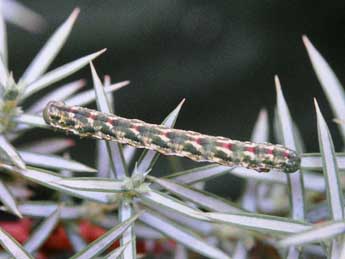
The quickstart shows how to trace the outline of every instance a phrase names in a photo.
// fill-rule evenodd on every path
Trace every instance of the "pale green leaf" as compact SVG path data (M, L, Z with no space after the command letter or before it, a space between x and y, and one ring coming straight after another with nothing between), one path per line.
M88 64L90 61L96 58L103 53L107 49L103 49L103 50L97 52L83 57L66 64L55 69L43 75L38 79L30 84L25 88L24 96L22 97L26 98L31 95L44 88L60 80L61 80L77 71Z
M60 208L59 209L60 205L55 202L45 201L28 201L21 203L18 205L18 209L24 216L34 218L45 218L53 214L58 208L60 212L60 218L70 220L74 219L78 219L82 217L85 209L83 206L72 205L70 206L65 205Z
M179 172L166 176L167 179L172 179L176 182L182 183L185 184L194 184L200 182L204 182L227 173L234 169L234 167L230 167L217 165L206 165L208 166L203 166Z
M34 259L34 257L29 254L13 237L1 228L0 229L0 242L2 247L10 254L15 258L26 259Z
M268 117L267 110L265 109L261 109L258 116L257 120L254 126L252 134L251 139L253 142L261 143L266 142L268 141L269 131Z
M124 145L123 151L124 157L127 164L131 164L133 161L138 150L137 148L127 145L125 147Z
M163 193L157 191L151 190L150 192L144 193L140 196L142 203L150 205L151 204L155 205L179 212L193 218L201 220L205 220L209 219L198 210L190 207L184 203L173 197Z
M191 186L179 184L172 181L166 180L162 178L149 177L149 178L163 187L170 192L182 198L192 202L204 208L212 211L223 212L239 212L243 211L230 202L215 195L192 187Z
M59 220L60 214L59 208L58 208L50 215L35 229L33 233L31 233L30 237L26 242L24 246L25 249L30 253L36 252L44 243L49 237L52 232L55 228Z
M323 169L322 158L320 154L321 153L303 153L301 159L302 157L301 164L301 169L306 170L314 170L322 171ZM338 170L345 171L345 153L336 153L336 158L338 169Z
M65 100L65 104L71 106L83 106L88 104L96 100L96 94L94 89L90 89L82 92L71 97ZM125 86L129 85L130 81L124 81L122 82L116 83L108 86L104 86L104 89L105 93L110 93L118 90Z
M317 224L310 229L293 235L291 235L281 240L278 244L281 246L285 247L295 245L302 245L307 243L325 241L325 240L334 238L339 235L345 233L345 222L328 222L330 223L318 224Z
M67 98L72 95L83 87L85 86L86 81L84 80L77 80L63 85L59 87L58 87L32 104L29 108L25 109L26 113L33 114L41 112L49 102L53 100L56 101L63 101Z
M230 257L226 255L223 251L209 244L199 236L195 233L185 227L183 227L168 219L163 217L156 214L152 211L147 211L141 216L140 220L146 224L157 230L168 237L175 240L180 243L192 250L208 258L219 259L229 259Z
M75 8L69 17L54 33L49 39L40 51L32 61L31 63L25 71L23 75L20 80L26 84L30 84L36 80L44 73L55 58L65 43L68 37L77 18L80 11L79 8Z
M26 114L25 113L15 117L15 121L19 123L26 124L24 125L17 125L19 126L15 129L17 130L21 130L29 128L33 126L33 127L37 127L48 128L49 126L45 123L44 119L40 116Z
M290 113L282 91L280 82L278 76L275 76L275 81L277 96L277 104L278 122L280 126L279 129L281 129L280 135L282 135L283 145L293 150L296 150L296 146L294 128L294 124L291 117ZM298 171L287 175L288 179L289 194L290 198L291 206L291 214L292 218L301 220L304 219L305 209L304 201L304 197L303 178L299 170Z
M78 252L85 248L87 245L84 240L81 236L79 232L79 227L77 224L77 223L71 221L64 224L66 233L67 233L68 238L75 252Z
M56 184L61 185L66 187L80 190L84 190L96 192L121 192L128 191L128 188L125 181L119 180L115 180L106 178L88 177L75 177L73 178L64 178L55 182Z
M115 249L109 253L105 256L104 255L104 259L116 259L120 258L120 257L123 253L127 246L128 245L124 245L122 246L121 246Z
M4 10L7 10L3 14L5 18L5 20L10 22L30 32L39 33L37 32L42 32L43 30L46 26L46 22L43 17L20 3L16 1L13 1L9 0L11 1L1 1L3 2Z
M281 134L283 138L283 142L282 144L291 149L296 150L296 146L295 142L293 124L291 116L281 88L281 85L278 76L275 76L275 81L277 96L277 109L278 119L280 126L281 130Z
M165 207L158 204L150 203L146 203L145 206L155 211L161 215L166 217L177 223L187 227L187 228L192 229L192 230L205 236L211 236L214 232L214 227L212 223L212 222L202 220L190 217L189 215L180 213L179 211L168 209ZM189 204L185 204L191 206L190 202Z
M73 171L76 172L96 172L96 170L90 167L73 160L70 160L59 156L53 155L47 154L49 155L43 154L24 151L19 151L19 154L26 163L33 166L37 166L50 169L67 170Z
M329 65L326 61L312 44L306 36L303 36L303 41L307 50L310 59L315 72L324 91L330 104L334 114L336 118L342 119L344 118L345 104L345 96L344 89L337 77ZM345 139L345 124L338 124L339 129L342 135L343 139Z
M343 236L341 244L339 249L340 255L339 259L340 258L342 259L345 258L345 240L344 236Z
M106 141L100 140L98 141L97 142L97 157L96 161L97 165L97 176L102 178L106 178L110 176L111 170L112 169L110 164L111 164L106 144Z
M6 67L2 60L1 55L0 53L0 88L1 88L7 85L7 83L9 75ZM1 24L0 26L1 27ZM1 29L0 30L1 32Z
M1 155L3 159L5 158L10 160L13 164L22 169L23 169L26 167L24 162L23 160L16 150L7 140L3 135L0 135L0 149L2 153Z
M72 257L70 258L73 259L89 259L93 258L104 251L104 250L112 244L115 240L119 238L126 229L133 224L136 219L142 214L138 213L127 220L119 224L113 228L108 231L103 235L94 241L90 244L84 249Z
M13 196L6 186L1 180L0 183L0 199L1 201L10 213L12 213L17 216L21 218L22 216L19 210L14 197Z
M75 196L80 198L87 199L103 203L108 203L113 201L115 195L108 194L106 193L94 192L79 190L68 188L55 183L63 179L62 177L57 174L42 169L34 168L20 169L6 164L0 163L0 170L9 173L15 173L20 175L32 181L40 184L49 188L71 195Z
M287 184L286 174L276 170L271 170L270 173L258 173L254 170L249 169L241 167L230 167L215 165L207 165L169 175L164 178L173 180L180 183L187 184L193 184L202 181L206 181L213 178L229 173L236 176L247 179L253 179L269 183L274 183ZM303 175L305 188L311 190L319 192L323 192L325 189L325 182L323 177L318 174L313 173L309 172L304 172ZM344 164L345 166L345 159Z
M317 117L318 134L320 150L322 156L323 166L323 170L327 185L326 185L328 201L331 209L332 218L335 220L340 220L344 218L344 214L343 195L341 185L339 178L338 170L336 160L334 147L332 139L329 130L317 103L315 99L315 106Z
M5 1L1 1L0 4L0 58L2 61L5 68L7 68L8 60L8 55L7 36L6 26L5 23L4 16L6 8L3 3Z
M135 259L137 258L136 251L136 238L133 226L129 226L123 233L121 238L120 240L120 244L121 246L125 246L125 248L123 252L123 258L126 259ZM118 217L120 222L125 222L130 219L133 215L134 212L131 204L126 201L122 201L119 207Z
M281 171L271 170L270 173L266 173L268 174L262 173L260 174L253 170L244 168L237 167L230 171L229 172L233 175L243 178L251 179L255 179L261 181L263 181L269 183L276 183L287 184L288 182L287 178L285 173L279 172ZM304 183L304 187L307 189L322 192L325 190L325 183L324 179L321 175L314 173L309 172L305 172L303 173ZM314 181L309 181L312 180Z
M233 258L244 259L248 258L248 255L249 251L247 251L247 249L244 243L245 242L239 241L238 241L234 250L233 255L232 253Z
M20 146L19 150L34 153L49 154L58 153L67 149L73 146L75 143L73 140L64 138L49 138L45 139L41 139L37 141L30 142Z
M109 102L106 95L104 91L104 87L93 65L91 61L90 64L93 82L96 95L97 107L98 107L100 111L107 113L111 113L112 109L112 107L110 107Z
M238 227L257 231L262 232L268 232L272 234L277 233L283 234L296 233L307 230L311 228L311 226L305 223L298 221L281 217L272 216L268 215L251 213L217 213L209 212L207 213L203 213L203 216L207 216L210 221L220 223L233 225Z

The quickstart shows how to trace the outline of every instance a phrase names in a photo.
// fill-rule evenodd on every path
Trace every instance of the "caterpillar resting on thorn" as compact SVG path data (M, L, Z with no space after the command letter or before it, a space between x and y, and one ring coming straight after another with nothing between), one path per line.
M161 125L150 124L136 119L127 119L111 114L103 113L98 111L76 106L67 106L62 102L51 101L45 108L43 114L46 123L55 128L78 135L82 137L89 137L127 144L139 148L144 148L156 151L165 155L170 155L186 157L196 161L204 161L221 164L227 166L239 166L253 169L259 172L267 172L272 169L277 169L289 173L296 172L300 167L300 158L296 152L283 146L269 143L255 143L246 141L244 142L223 137L206 135L196 132L169 128Z

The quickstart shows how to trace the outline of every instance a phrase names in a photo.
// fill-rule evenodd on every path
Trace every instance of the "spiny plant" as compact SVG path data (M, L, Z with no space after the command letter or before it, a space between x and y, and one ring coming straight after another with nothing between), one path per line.
M143 150L139 158L135 161L136 148L113 142L98 139L97 170L71 160L67 156L46 155L67 149L71 142L60 139L51 139L27 144L25 149L16 148L10 143L23 132L41 127L51 129L43 120L42 111L49 101L64 101L68 105L84 105L96 99L98 110L105 113L113 113L113 98L109 93L127 84L127 82L111 85L109 76L102 82L91 62L100 52L89 55L44 74L66 39L79 12L77 8L67 20L52 36L17 83L8 71L5 44L0 45L1 60L0 64L1 104L0 122L1 128L0 144L1 154L0 170L19 183L19 177L42 185L58 193L54 201L33 201L23 198L17 203L15 196L18 189L11 192L6 186L11 184L8 178L2 178L0 185L0 199L4 205L3 209L20 217L43 219L22 246L9 234L0 227L0 242L5 251L2 257L33 258L48 238L57 238L52 232L59 222L72 246L72 251L68 251L69 258L137 258L138 243L143 239L146 245L171 240L179 244L169 251L173 258L189 258L189 250L209 258L248 258L264 245L270 248L270 258L283 258L314 257L345 258L343 197L340 171L345 169L344 155L335 153L331 136L316 100L315 104L320 153L305 153L302 139L289 111L278 77L275 77L277 100L274 124L276 139L289 149L298 151L301 157L301 165L297 172L289 174L276 170L265 173L258 173L250 169L236 166L210 165L196 167L190 170L165 174L160 178L150 175L160 154L152 150ZM345 127L342 123L342 114L345 110L345 96L343 88L326 62L306 37L303 37L312 64L335 114L338 119L340 131L345 141ZM78 82L60 87L40 99L25 111L20 111L21 104L33 94L90 63L94 89L76 94L82 83ZM241 199L235 203L204 190L204 183L211 179L226 174L231 174L246 179L246 186ZM88 245L78 230L78 221L87 219L109 230ZM254 127L251 140L260 143L268 141L268 118L266 110L262 110ZM173 127L182 106L183 100L161 123L166 127ZM80 172L97 174L92 177L74 177ZM106 250L119 238L121 244L114 250ZM1 38L5 39L5 30L1 29ZM4 29L4 21L0 16L0 23ZM328 202L318 202L326 197ZM26 190L25 183L19 190ZM148 252L147 248L140 252ZM269 255L261 255L263 259Z

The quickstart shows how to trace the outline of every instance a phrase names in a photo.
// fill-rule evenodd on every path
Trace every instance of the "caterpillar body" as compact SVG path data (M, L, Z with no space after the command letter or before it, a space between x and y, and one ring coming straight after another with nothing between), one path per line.
M51 101L45 108L43 114L46 123L55 128L84 137L89 137L127 144L135 147L148 149L156 151L165 155L169 155L185 157L197 161L204 161L221 164L227 166L239 166L253 169L259 172L267 172L272 169L277 169L289 173L297 171L300 166L300 158L296 152L283 146L269 143L255 143L247 141L244 142L223 137L217 136L210 136L196 132L170 128L160 125L147 123L140 120L123 118L112 114L108 114L77 106L67 106L62 102Z

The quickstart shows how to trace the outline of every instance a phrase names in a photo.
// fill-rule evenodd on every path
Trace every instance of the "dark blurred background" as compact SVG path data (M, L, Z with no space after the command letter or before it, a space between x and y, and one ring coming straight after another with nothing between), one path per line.
M9 25L9 36L10 65L17 79L49 36L68 16L77 5L81 8L81 13L67 43L51 68L104 48L109 50L94 62L100 75L110 74L113 82L127 80L131 80L131 86L116 92L116 114L158 124L184 97L186 101L178 120L176 127L214 135L219 135L242 140L248 140L259 111L263 107L267 108L272 120L275 101L274 75L278 74L293 117L300 129L309 152L318 151L316 122L312 99L316 97L327 120L330 125L337 149L341 147L337 130L331 121L332 117L329 106L313 71L301 39L302 34L306 34L331 65L341 81L345 83L345 36L344 32L345 18L345 3L341 1L230 1L154 0L136 1L111 0L57 1L33 0L21 2L46 17L48 28L43 34L31 34ZM93 141L80 140L72 155L88 163L93 159ZM66 80L85 78L89 81L88 87L92 87L89 68L86 68ZM225 182L219 192L229 188L229 182ZM188 166L194 164L181 160ZM220 187L221 179L216 185Z

